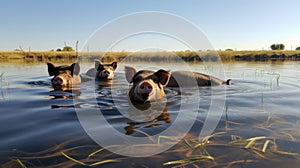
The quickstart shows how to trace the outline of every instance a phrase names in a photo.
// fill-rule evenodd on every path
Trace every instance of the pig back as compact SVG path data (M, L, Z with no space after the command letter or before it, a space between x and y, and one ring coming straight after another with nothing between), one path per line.
M179 87L179 85L182 87L201 86L211 86L220 85L224 84L225 81L222 80L208 75L196 72L184 71L173 71L171 76L169 80L168 87Z

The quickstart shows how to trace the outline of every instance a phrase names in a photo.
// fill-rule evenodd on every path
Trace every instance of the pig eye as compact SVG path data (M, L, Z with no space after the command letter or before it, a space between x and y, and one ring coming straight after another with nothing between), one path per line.
M156 77L152 77L151 80L156 83L159 83L159 79Z
M61 70L56 73L58 74L63 74L68 72L65 70Z
M136 76L138 77L133 78L133 82L136 83L143 80L144 79L140 76Z
M102 65L101 64L98 68L98 70L102 71L103 69L104 71L104 66Z

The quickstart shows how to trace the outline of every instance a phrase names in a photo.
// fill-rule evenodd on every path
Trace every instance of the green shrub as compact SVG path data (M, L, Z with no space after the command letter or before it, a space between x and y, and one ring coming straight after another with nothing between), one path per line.
M74 51L72 47L68 46L65 46L62 51Z
M284 50L285 47L284 44L273 44L269 47L273 50Z

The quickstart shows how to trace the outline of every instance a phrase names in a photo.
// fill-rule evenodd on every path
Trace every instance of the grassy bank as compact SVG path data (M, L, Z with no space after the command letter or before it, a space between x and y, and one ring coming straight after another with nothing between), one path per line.
M225 62L232 61L267 61L271 60L274 61L278 60L283 61L290 60L288 61L300 60L300 51L289 51L283 50L273 51L269 51L263 50L265 51L201 51L197 52L187 51L163 52L134 52L136 53L128 52L78 52L80 53L72 52L41 51L23 52L25 51L0 51L0 61L21 60L32 62L63 61L70 61L78 59L83 60L93 61L95 59L100 59L108 62L117 60L118 61L125 59L129 61L175 61L181 58L185 61L189 62L210 61L216 61L220 59Z
M63 52L45 51L35 51L31 52L17 51L0 51L0 61L20 60L22 60L36 62L44 62L49 61L62 60L77 59L77 53L75 52Z

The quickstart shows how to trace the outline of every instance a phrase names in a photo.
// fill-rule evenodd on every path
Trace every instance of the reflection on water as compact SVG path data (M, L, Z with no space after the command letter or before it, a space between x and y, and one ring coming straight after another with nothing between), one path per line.
M39 167L43 166L60 167L80 167L96 163L104 167L149 167L176 166L180 165L188 167L297 167L300 163L300 129L299 102L298 98L300 93L299 84L300 71L299 62L286 62L278 64L262 63L240 63L224 64L224 70L227 77L233 79L235 85L218 87L213 90L208 87L199 88L201 100L197 119L189 133L178 144L167 151L147 158L126 158L106 150L117 146L100 147L89 138L78 121L75 108L88 109L100 109L105 118L113 127L124 135L138 137L146 137L157 134L167 129L176 121L181 103L181 96L193 95L193 89L181 90L174 88L166 88L167 104L149 113L146 108L147 113L137 113L128 101L127 94L129 86L118 78L123 75L123 67L118 67L116 74L117 79L113 81L100 82L94 81L81 83L80 88L52 89L45 64L16 65L6 64L0 65L0 110L1 114L0 123L0 162L3 167L19 167L23 164L27 167ZM226 93L226 103L221 120L213 135L202 142L197 139L211 105L211 96L221 96ZM208 71L217 75L222 73L212 65L207 66L191 64L190 67L196 71L203 72ZM161 137L155 145L162 145L176 140L176 137ZM83 72L93 66L93 63L82 63L81 68ZM140 150L153 150L150 145L139 145ZM134 64L139 68L145 67L145 63ZM119 150L131 151L128 147L124 146ZM180 69L180 65L176 64L172 67ZM76 162L67 157L68 156L81 162ZM103 126L99 122L99 127ZM188 117L185 122L189 121Z
M171 120L170 115L167 109L165 109L160 115L148 121L138 122L133 122L135 121L129 122L127 122L127 125L129 125L124 127L124 128L126 131L125 135L132 135L134 133L138 132L143 134L149 136L149 134L139 131L139 130L144 129L156 127L158 127L162 125L160 122L171 123ZM164 130L159 130L162 131Z

